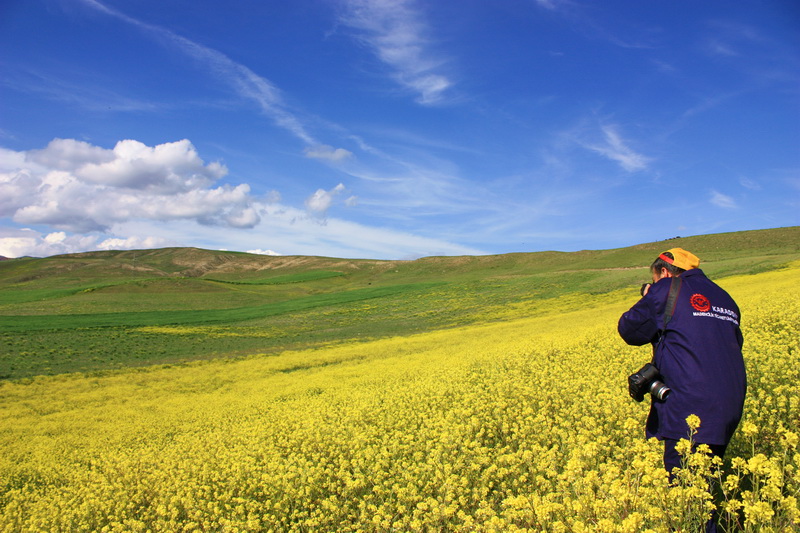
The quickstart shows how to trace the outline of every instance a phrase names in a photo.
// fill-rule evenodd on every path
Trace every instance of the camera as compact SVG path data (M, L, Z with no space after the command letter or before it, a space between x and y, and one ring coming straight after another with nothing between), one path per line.
M651 363L647 363L637 372L628 377L628 387L631 397L638 402L642 402L646 393L650 393L656 400L664 401L671 391L664 383L659 380L660 374L659 370Z

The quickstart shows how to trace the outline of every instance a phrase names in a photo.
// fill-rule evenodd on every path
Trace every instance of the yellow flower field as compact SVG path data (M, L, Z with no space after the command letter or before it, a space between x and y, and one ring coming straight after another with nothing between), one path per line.
M625 378L649 359L648 348L629 348L616 335L616 319L636 300L636 291L599 296L567 297L535 307L492 311L485 324L411 336L237 360L132 370L95 376L63 376L0 384L0 531L569 531L638 532L697 531L716 506L722 527L735 531L800 531L800 451L797 444L800 433L800 300L796 286L800 264L782 271L719 280L742 307L749 389L745 415L711 494L706 489L714 468L703 454L690 455L676 486L669 486L661 465L661 445L642 436L647 407L629 399Z

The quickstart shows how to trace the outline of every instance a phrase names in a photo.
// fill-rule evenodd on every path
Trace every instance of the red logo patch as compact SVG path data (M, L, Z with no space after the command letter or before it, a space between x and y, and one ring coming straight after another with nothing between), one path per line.
M707 297L701 294L693 294L690 300L692 307L698 311L702 312L706 312L710 310L710 302Z

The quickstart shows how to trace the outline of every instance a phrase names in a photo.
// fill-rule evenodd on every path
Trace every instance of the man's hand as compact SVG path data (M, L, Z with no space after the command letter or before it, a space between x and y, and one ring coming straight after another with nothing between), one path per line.
M648 292L652 284L648 283L645 283L641 285L640 293L643 298Z

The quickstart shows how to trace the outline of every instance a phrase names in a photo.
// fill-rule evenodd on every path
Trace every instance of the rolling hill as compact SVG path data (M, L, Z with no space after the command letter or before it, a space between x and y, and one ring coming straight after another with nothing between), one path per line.
M616 249L572 252L538 252L480 256L428 257L410 261L389 261L296 256L269 256L188 248L124 251L101 251L40 258L22 258L0 262L0 379L17 379L43 374L104 371L124 367L265 354L358 339L372 339L503 319L509 308L532 314L553 312L553 299L576 298L582 293L603 294L623 289L634 290L647 276L647 266L659 252L678 245L699 255L702 269L713 278L768 271L800 258L800 227L792 227L680 238Z

